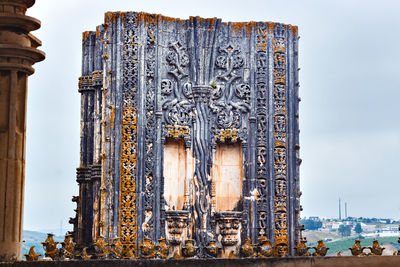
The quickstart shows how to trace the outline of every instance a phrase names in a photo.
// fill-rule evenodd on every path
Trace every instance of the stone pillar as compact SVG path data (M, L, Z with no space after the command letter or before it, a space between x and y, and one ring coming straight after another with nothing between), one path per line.
M36 48L41 45L40 41L28 32L39 29L41 21L25 15L27 9L34 4L36 0L0 0L0 261L12 261L21 258L23 216L25 156L25 144L27 84L28 76L34 73L33 64L45 59L45 54Z

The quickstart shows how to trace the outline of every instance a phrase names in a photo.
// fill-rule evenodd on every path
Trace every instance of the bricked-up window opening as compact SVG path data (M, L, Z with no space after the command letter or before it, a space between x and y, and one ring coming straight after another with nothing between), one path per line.
M215 151L214 162L213 160L212 176L215 186L215 209L217 212L226 211L233 211L237 206L242 196L243 166L242 144L238 142L239 143L230 143L218 144Z
M181 210L183 209L185 193L185 182L187 163L187 156L184 144L184 141L180 139L178 140L167 138L164 148L164 198L168 207L167 210Z

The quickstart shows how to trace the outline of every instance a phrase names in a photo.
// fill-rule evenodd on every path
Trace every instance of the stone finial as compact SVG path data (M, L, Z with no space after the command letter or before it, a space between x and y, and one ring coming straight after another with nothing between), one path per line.
M99 236L94 244L96 253L96 256L101 259L107 258L109 254L110 250L109 252L108 244L104 241L104 237L103 236Z
M254 247L250 238L248 238L242 246L241 249L241 253L243 256L244 257L255 257L256 255Z
M119 237L115 238L114 237L114 241L111 246L111 257L115 259L120 259L122 258L124 249Z
M350 249L353 256L361 256L366 254L362 251L367 247L361 247L361 243L360 242L362 241L358 240L355 240L355 244L350 248L348 249Z
M66 234L63 242L61 242L62 246L62 251L61 255L62 259L73 259L75 256L75 243L73 242L70 234Z
M187 239L186 241L185 239L185 243L182 247L182 253L185 258L192 258L196 255L198 251L198 247L195 246L194 242L195 241L191 239Z
M36 254L34 250L34 247L36 246L31 246L29 250L29 253L24 255L25 256L27 261L37 261L40 255L41 257L41 254Z
M257 246L257 256L263 258L272 257L273 255L273 248L271 244L270 245L270 240L268 239L264 236L260 236L259 239L259 243Z
M157 253L157 257L162 259L166 259L169 258L170 248L170 247L167 243L166 238L161 238L160 237L159 242L156 248Z
M55 242L53 238L54 234L50 233L48 233L48 237L46 238L45 242L41 242L45 251L45 255L46 257L50 257L52 260L56 260L58 257L58 253L57 244L60 242Z
M83 248L82 254L82 258L85 260L89 260L92 258L90 257L92 256L88 255L86 246L85 248Z
M317 247L312 247L315 249L315 253L314 251L313 256L324 256L326 255L328 250L329 250L329 248L325 246L324 242L322 240L318 240L318 244Z
M370 250L372 255L380 255L378 256L382 255L383 251L385 248L380 246L379 241L375 239L373 242L373 246L372 247L368 247Z
M210 240L207 246L206 247L206 251L209 256L213 257L217 257L218 255L218 253L221 248L217 245L215 240Z
M296 255L299 256L310 256L310 253L307 251L311 248L309 247L307 247L306 242L307 242L306 238L302 238L296 248Z
M145 237L142 244L140 244L140 257L146 259L154 258L156 255L155 247L153 243L152 242L151 238Z

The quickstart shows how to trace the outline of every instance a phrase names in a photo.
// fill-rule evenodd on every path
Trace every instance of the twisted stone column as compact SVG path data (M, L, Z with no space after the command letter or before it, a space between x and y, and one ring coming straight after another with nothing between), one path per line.
M45 59L45 54L36 48L41 45L40 41L28 32L40 28L40 21L34 18L25 15L26 10L34 4L36 0L0 0L0 261L12 261L21 258L23 217L25 157L26 104L27 94L27 77L34 73L33 64Z

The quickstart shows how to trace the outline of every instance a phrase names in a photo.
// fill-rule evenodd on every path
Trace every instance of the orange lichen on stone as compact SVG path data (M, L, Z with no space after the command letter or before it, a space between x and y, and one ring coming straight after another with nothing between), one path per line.
M123 24L124 27L125 25L125 18L126 12L121 12L119 13L120 17L120 18Z
M145 26L149 25L154 24L158 25L159 18L162 16L159 14L152 14L143 12L139 12L138 14L137 12L137 21L139 21L143 22Z
M101 31L100 30L100 26L97 26L96 29L96 37L100 37Z
M231 31L237 32L242 31L242 30L244 26L244 22L233 22L229 25L231 25Z
M197 21L199 26L204 25L211 25L211 27L214 25L215 21L217 18L204 18L197 16L193 16L189 17L190 22L191 21L195 20Z
M292 34L296 37L298 37L298 26L292 26Z
M108 25L114 23L117 17L117 15L121 12L106 12L105 15L105 24Z
M113 104L111 111L110 121L111 129L114 129L114 124L115 112L115 108Z
M293 26L289 24L287 25L285 25L288 31L290 30L295 37L297 37L298 32L298 28L297 26Z
M272 35L275 27L275 25L277 23L273 22L268 22L267 25L269 29L269 31Z
M84 31L82 34L83 41L87 41L86 40L90 35L90 31Z
M257 24L257 22L251 21L249 22L232 22L231 25L231 30L235 32L239 32L243 30L244 29L246 30L246 34L249 36L251 33L252 28L256 28Z
M257 24L257 22L251 21L246 23L245 24L245 28L248 36L249 35L251 34L251 30L254 28L256 28Z

